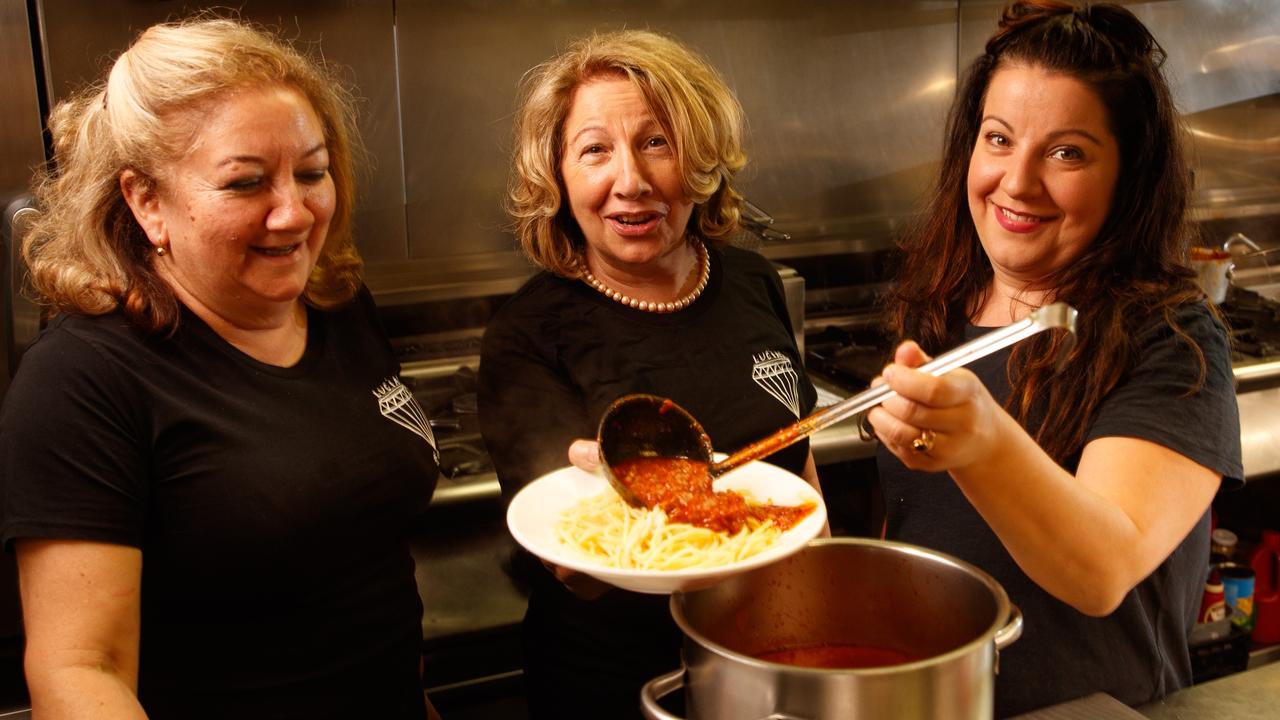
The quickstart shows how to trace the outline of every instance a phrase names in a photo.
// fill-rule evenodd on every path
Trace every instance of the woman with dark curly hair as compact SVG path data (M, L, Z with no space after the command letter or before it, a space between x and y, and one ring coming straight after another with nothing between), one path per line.
M3 484L3 540L17 555L26 636L25 671L36 718L427 718L420 674L422 610L406 535L431 498L438 459L429 427L413 421L413 398L397 380L399 369L362 281L351 230L358 142L350 96L336 76L267 32L233 20L207 18L150 27L116 59L107 78L57 105L49 119L56 165L36 189L43 213L23 247L32 283L51 314L48 326L25 354L0 416L0 480Z
M744 163L741 108L715 70L679 42L651 32L628 31L590 36L528 74L518 114L509 206L525 253L542 269L493 317L482 344L479 397L483 436L506 494L566 463L566 450L574 439L593 436L604 409L622 394L648 392L672 398L699 418L718 448L735 448L792 422L812 409L817 395L803 373L777 272L761 256L726 244L737 228L741 199L732 182ZM559 568L539 569L524 624L525 676L534 718L639 718L639 689L646 680L679 666L680 635L662 597L609 589ZM772 455L771 461L817 482L807 442Z
M882 377L900 395L868 414L882 445L879 456L889 538L941 549L994 574L1026 616L1023 637L1001 655L996 714L1008 715L1103 690L1132 705L1159 697L1191 683L1188 637L1197 610L1208 564L1209 504L1224 479L1238 483L1243 471L1227 334L1187 266L1189 235L1184 223L1189 177L1182 155L1177 115L1160 69L1165 52L1131 12L1113 5L1075 6L1053 0L1031 0L1006 8L997 31L965 76L949 118L941 175L922 224L904 241L905 259L889 308L894 332L904 340ZM938 379L914 370L929 354L1015 321L1049 302L1066 302L1080 311L1076 340L1059 371L1056 363L1066 338L1046 334Z

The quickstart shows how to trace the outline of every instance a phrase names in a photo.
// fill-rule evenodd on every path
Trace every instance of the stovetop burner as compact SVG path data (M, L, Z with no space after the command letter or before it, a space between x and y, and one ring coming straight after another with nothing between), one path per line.
M828 324L805 336L805 361L807 370L823 376L849 389L862 389L879 373L888 360L891 350L889 341L876 327L865 324L843 325L839 323Z
M406 363L476 357L480 354L482 329L399 337L393 337L391 341L394 354L401 363Z
M476 372L471 366L465 365L448 375L425 377L406 376L404 380L428 418L439 448L441 474L450 479L492 472L492 464L480 435L477 412L476 393Z
M861 389L867 386L890 359L891 343L880 330L877 318L866 309L851 309L846 312L806 319L805 349L806 369L848 389ZM1245 288L1232 286L1224 303L1219 306L1231 333L1233 364L1238 365L1280 358L1280 303Z
M1233 362L1239 363L1280 357L1280 304L1245 288L1232 286L1226 300L1219 308L1225 317L1232 337Z

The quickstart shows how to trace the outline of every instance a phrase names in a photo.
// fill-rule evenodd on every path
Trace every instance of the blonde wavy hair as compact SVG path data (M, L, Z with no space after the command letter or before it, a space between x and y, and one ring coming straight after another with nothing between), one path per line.
M744 125L742 109L733 93L709 63L677 40L649 31L630 30L593 34L574 43L564 52L527 72L523 80L515 123L515 147L506 203L522 250L536 265L563 277L579 277L576 259L584 240L568 206L560 168L565 142L563 126L578 86L601 77L626 77L639 89L654 116L669 137L680 167L685 195L696 204L690 227L707 242L723 243L737 231L742 197L731 184L735 175L747 162L741 146Z
M237 20L204 16L193 19L151 26L115 61L107 78L60 102L51 113L49 127L53 139L54 165L37 176L35 196L43 211L24 242L23 254L38 301L50 310L96 316L121 308L131 323L154 333L174 330L181 312L171 288L154 270L152 247L126 203L118 181L130 169L154 186L168 164L181 159L199 129L200 112L233 92L277 84L297 90L310 102L322 126L337 202L326 241L304 291L303 300L324 310L349 302L360 285L362 264L351 235L356 169L364 157L356 126L353 96L332 68L308 59L272 33Z

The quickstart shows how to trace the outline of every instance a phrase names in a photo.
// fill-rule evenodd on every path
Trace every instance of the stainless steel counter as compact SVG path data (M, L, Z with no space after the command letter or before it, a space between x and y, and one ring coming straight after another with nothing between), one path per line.
M1271 663L1181 690L1161 700L1136 708L1140 715L1151 720L1273 720L1280 716L1280 663Z
M1099 693L1018 716L1015 720L1157 720L1273 720L1280 716L1280 663L1270 663L1178 691L1162 699L1137 708L1130 708L1107 694Z
M1280 386L1240 393L1237 396L1241 425L1242 462L1246 479L1251 480L1280 472Z
M1095 694L1042 709L1018 716L1011 720L1142 720L1142 715L1104 692Z

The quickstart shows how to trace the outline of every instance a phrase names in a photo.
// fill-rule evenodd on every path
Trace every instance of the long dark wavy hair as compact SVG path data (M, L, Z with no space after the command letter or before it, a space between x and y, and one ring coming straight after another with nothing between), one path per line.
M887 299L890 329L898 338L915 338L927 352L937 353L961 337L966 323L983 306L994 271L979 240L967 201L967 177L989 83L997 70L1012 64L1034 67L1076 78L1094 90L1108 112L1107 122L1120 148L1120 172L1108 215L1091 245L1049 278L1049 301L1065 301L1081 311L1075 344L1059 372L1055 361L1065 337L1047 332L1015 347L1007 367L1012 393L1006 406L1026 427L1029 417L1041 418L1034 437L1050 456L1061 463L1082 446L1085 432L1099 404L1136 361L1132 339L1138 327L1159 316L1188 344L1205 372L1204 352L1173 321L1177 307L1203 299L1186 262L1192 232L1183 219L1189 192L1189 172L1182 153L1181 126L1161 69L1166 53L1137 18L1125 8L1110 4L1077 6L1056 0L1027 0L1007 6L983 54L967 70L949 114L940 176L922 220L902 241L903 256L895 289Z

